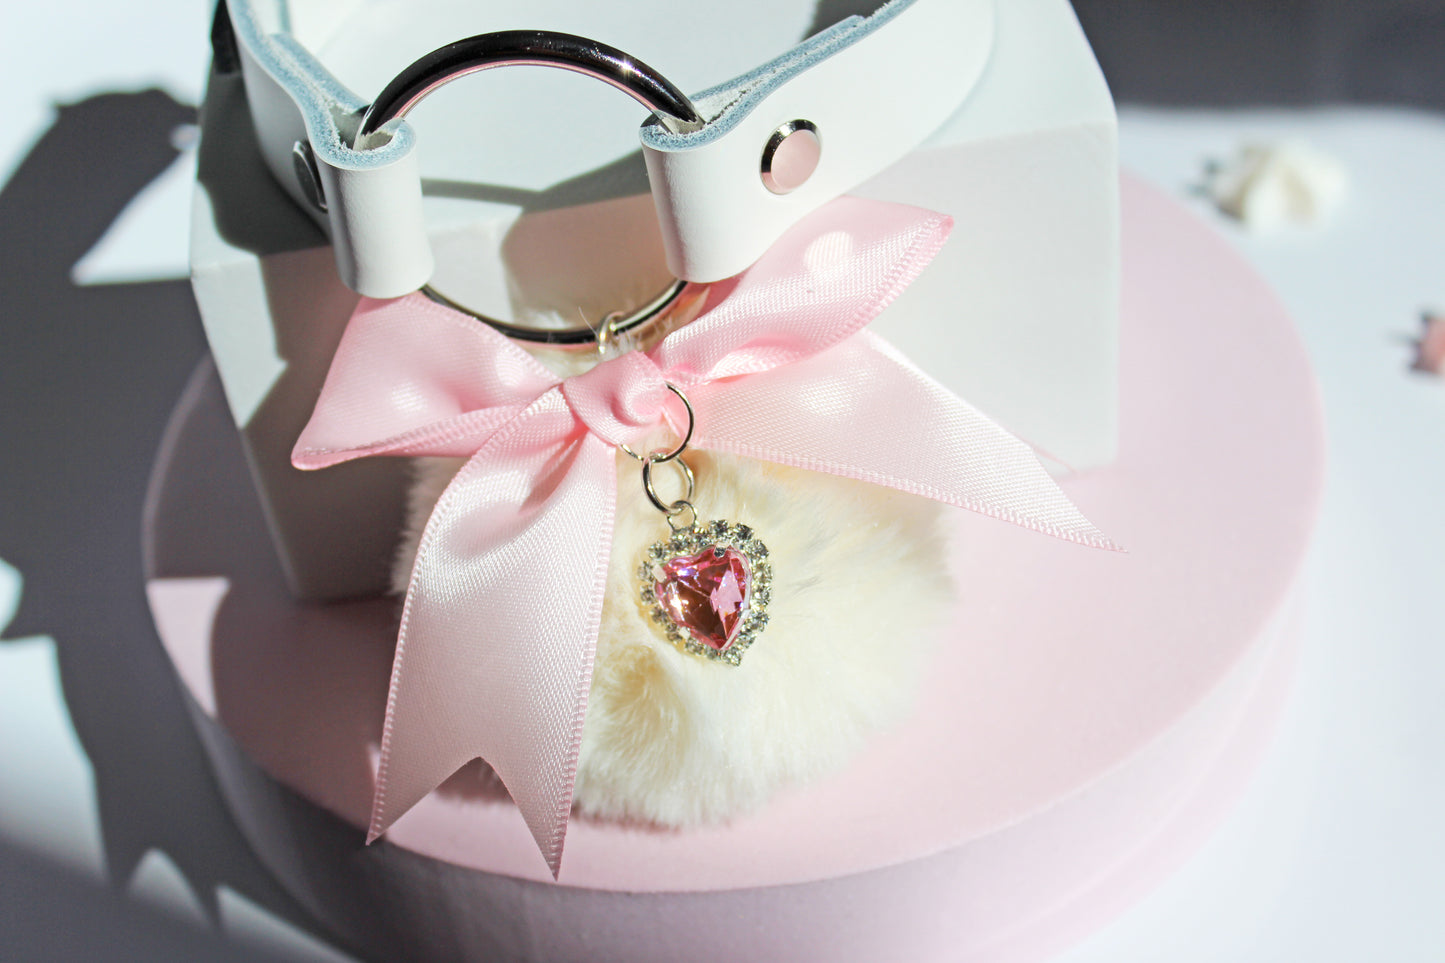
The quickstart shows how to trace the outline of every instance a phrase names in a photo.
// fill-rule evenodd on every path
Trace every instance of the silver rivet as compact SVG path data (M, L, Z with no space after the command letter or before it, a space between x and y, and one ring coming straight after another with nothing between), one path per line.
M307 201L320 211L324 212L328 210L323 187L311 145L305 141L296 141L293 146L292 155L294 171L300 188Z
M787 194L802 186L816 170L821 156L821 142L816 125L806 120L798 119L782 124L772 133L763 151L761 163L761 178L767 189L775 194Z

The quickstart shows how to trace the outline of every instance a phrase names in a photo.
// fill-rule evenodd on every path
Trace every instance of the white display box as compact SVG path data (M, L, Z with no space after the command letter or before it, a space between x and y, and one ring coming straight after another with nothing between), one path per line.
M1115 114L1107 88L1067 0L1001 0L991 57L976 88L929 142L854 192L943 211L957 219L954 234L934 264L873 326L937 379L1045 452L1058 468L1080 470L1108 463L1115 453L1118 254L1118 182ZM271 178L259 157L239 74L216 71L203 116L201 175L193 215L192 278L211 347L294 593L305 598L340 598L384 589L402 513L406 477L403 463L379 458L307 474L290 468L289 452L307 419L356 296L340 283L323 235ZM456 299L502 318L591 320L659 290L668 278L636 134L645 111L617 92L577 75L530 68L488 71L437 92L407 118L416 129L430 235L438 263L435 285ZM487 11L475 3L412 4L293 2L287 16L297 38L361 98L370 98L409 61L451 40L489 30L537 27L582 34L632 52L689 92L741 74L828 23L811 3L735 2L702 29L713 8L682 13L674 2L594 4L560 0Z

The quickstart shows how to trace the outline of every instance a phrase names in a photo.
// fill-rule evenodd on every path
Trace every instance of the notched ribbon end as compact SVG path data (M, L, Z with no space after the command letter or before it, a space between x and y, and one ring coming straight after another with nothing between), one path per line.
M1119 543L1100 532L1088 539L1085 544L1092 548L1109 552L1121 554L1129 554L1128 549Z
M1068 525L1054 525L1047 530L1050 535L1080 544L1091 549L1127 554L1125 547L1108 535L1069 501L1071 518Z
M290 460L292 467L302 471L313 471L323 469L339 463L344 460L344 456L321 449L303 448L299 446L293 450Z

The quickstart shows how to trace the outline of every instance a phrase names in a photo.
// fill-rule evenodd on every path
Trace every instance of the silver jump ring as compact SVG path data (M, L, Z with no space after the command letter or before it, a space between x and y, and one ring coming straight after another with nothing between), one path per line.
M678 458L688 447L695 428L695 415L694 410L688 398L677 385L667 381L666 387L681 400L686 410L687 418L687 426L682 439L672 451L658 450L645 455L639 454L626 444L618 444L621 450L635 459L644 463L644 483L650 484L647 480L649 476L648 469L652 463L666 463ZM691 472L684 465L684 469L691 478ZM691 487L687 497L691 498ZM658 504L655 496L653 504ZM649 495L653 494L649 487Z
M678 134L699 130L705 123L687 96L650 66L613 47L583 37L550 31L514 30L483 34L450 43L418 59L395 77L362 114L354 146L392 120L402 118L430 93L458 78L495 67L518 65L549 66L580 73L600 80L624 92L654 112L665 127ZM529 328L503 322L466 307L427 285L421 291L433 300L485 322L512 339L560 347L592 345L598 343L598 332L590 327L556 330ZM687 284L676 279L646 305L614 322L608 335L622 335L654 319L676 304Z
M645 491L652 504L661 512L671 517L692 508L691 501L695 491L695 475L685 460L677 459L672 462L679 468L685 481L686 493L683 497L670 503L664 502L654 488L651 469L654 464L663 462L650 456L643 460L642 476Z
M674 503L679 506L676 512L669 512L666 516L666 520L669 527L674 533L681 532L696 526L698 517L695 507L689 502ZM685 522L679 522L685 511L690 515Z

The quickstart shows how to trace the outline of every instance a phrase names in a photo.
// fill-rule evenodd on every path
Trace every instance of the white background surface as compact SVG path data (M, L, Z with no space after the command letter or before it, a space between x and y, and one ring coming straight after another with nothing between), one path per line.
M1445 959L1445 638L1441 615L1445 581L1445 381L1408 370L1422 309L1445 309L1445 116L1383 109L1219 113L1123 110L1121 133L1124 162L1210 220L1272 282L1293 314L1317 369L1327 413L1331 473L1311 565L1307 642L1279 735L1249 792L1218 833L1179 873L1117 922L1065 955L1069 963L1136 961L1420 961ZM208 52L209 5L198 0L123 4L56 0L6 9L0 83L13 96L6 124L0 127L0 173L6 176L52 119L52 104L103 90L129 90L159 84L183 102L198 103ZM106 878L92 768L71 726L52 639L39 636L0 645L0 838L98 882ZM1208 161L1226 158L1244 142L1301 139L1340 158L1351 173L1351 190L1334 220L1320 229L1254 237L1214 213L1193 192ZM139 198L75 271L80 281L184 276L192 156L188 153ZM229 940L299 959L341 959L340 955L229 889L219 896L219 928ZM209 927L198 896L167 855L154 850L124 887L140 916L152 905ZM0 633L22 590L24 573L0 566ZM63 37L71 56L18 42L21 37ZM0 908L0 956L5 943L4 910Z

